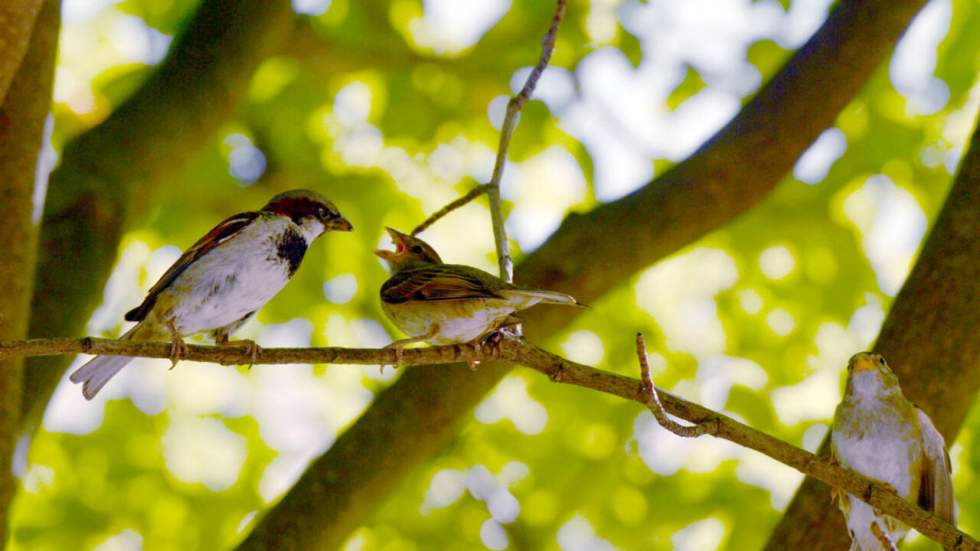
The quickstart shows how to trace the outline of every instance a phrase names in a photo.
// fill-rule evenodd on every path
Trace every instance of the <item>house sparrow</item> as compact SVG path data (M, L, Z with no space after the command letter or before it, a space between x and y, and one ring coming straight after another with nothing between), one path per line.
M832 436L832 456L840 464L890 486L902 497L954 524L954 499L949 461L943 438L926 414L904 397L897 378L881 355L863 352L851 357L848 366L848 379L844 398L835 411ZM834 489L831 494L845 517L852 542L850 549L854 551L894 550L909 528L893 518L879 514L870 505L851 495Z
M382 308L388 317L410 337L389 344L399 351L409 344L423 342L437 345L469 342L490 335L502 327L519 323L514 313L541 303L580 306L574 298L562 293L532 289L522 289L484 271L469 266L445 264L431 246L417 238L387 227L395 245L396 251L379 250L374 253L389 263L392 275L382 286L380 292Z
M298 268L309 245L325 231L350 231L353 227L326 198L311 190L293 190L276 195L260 211L240 213L224 220L182 254L149 291L142 304L125 314L125 320L139 322L120 338L129 340L148 341L169 338L173 344L172 360L175 365L186 349L181 337L209 331L218 345L227 345L231 334L283 288ZM70 381L83 384L84 397L91 400L106 383L130 361L131 357L101 356L89 361L71 374ZM254 356L258 348L254 342L248 342Z

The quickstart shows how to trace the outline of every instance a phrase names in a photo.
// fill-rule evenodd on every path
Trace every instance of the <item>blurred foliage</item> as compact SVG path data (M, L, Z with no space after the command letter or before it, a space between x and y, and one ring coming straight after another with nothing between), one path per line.
M122 317L182 249L227 215L258 207L278 190L308 186L329 195L355 226L354 234L327 236L313 247L294 281L240 333L267 345L381 346L399 335L381 314L375 294L387 272L370 251L384 244L383 226L407 229L490 173L503 100L535 61L553 2L479 2L503 14L461 39L446 21L427 18L448 2L336 0L293 4L318 15L304 16L294 41L257 72L247 105L171 185L141 197L103 306L90 323L92 332L117 335ZM973 0L951 0L951 23L937 49L912 55L936 59L932 76L949 94L927 109L893 83L894 68L882 67L827 137L847 146L839 157L823 152L822 169L790 175L763 205L608 294L547 347L607 369L635 376L632 337L638 329L648 334L657 384L728 413L789 441L813 450L822 438L840 393L840 375L847 356L871 343L925 229L940 207L976 108L980 10ZM350 542L348 549L702 549L751 549L761 546L801 477L793 471L719 440L680 441L660 431L636 405L556 383L518 369L479 407L450 450L416 474ZM183 364L170 373L158 362L129 369L99 403L84 403L67 387L58 392L22 466L23 489L13 511L14 549L218 549L239 540L255 512L285 491L310 458L323 451L395 375L351 366L283 366L244 370ZM628 18L653 4L571 0L551 69L536 100L527 105L512 146L505 187L516 246L534 247L568 211L595 205L601 167L614 164L573 119L582 112L635 131L649 114L682 111L704 92L725 93L742 103L751 89L733 88L692 55L665 69L664 44L630 32ZM68 18L62 53L53 139L56 148L103 117L154 69L146 54L179 30L197 4L188 0L127 0ZM479 203L455 213L425 234L446 258L494 269L487 209ZM967 532L980 532L980 453L974 441L980 418L975 412L953 451L961 524ZM676 69L669 87L641 117L625 105L600 105L584 88L601 85L624 91ZM743 44L746 78L765 81L795 47L769 34ZM587 65L611 51L629 62L625 80L597 83ZM627 153L660 172L676 159L626 132ZM809 0L724 3L739 13L761 6L788 13ZM905 548L928 548L921 537Z

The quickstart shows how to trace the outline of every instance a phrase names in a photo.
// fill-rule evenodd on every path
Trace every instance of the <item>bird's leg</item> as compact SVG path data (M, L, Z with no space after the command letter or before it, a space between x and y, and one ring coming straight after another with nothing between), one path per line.
M239 347L245 347L250 359L248 366L249 370L256 363L258 355L262 348L253 340L249 339L231 340L228 334L224 332L215 333L215 343L219 346L226 347L230 346Z
M439 324L432 324L428 333L425 335L396 340L382 348L385 349L394 348L397 363L391 367L395 368L402 363L403 355L403 351L406 346L427 341L439 333L440 329ZM384 368L387 364L381 364L378 368L383 375Z
M840 511L847 515L850 509L850 503L847 493L832 485L830 491L832 503L836 505ZM834 466L841 466L835 457L831 457L829 460Z
M171 337L171 353L170 358L172 362L170 369L173 369L177 364L186 354L186 344L177 330L174 324L173 320L167 320L166 325Z
M881 543L883 548L889 551L897 551L897 548L888 535L883 530L878 522L877 518L871 521L869 528L871 532L877 540Z
M501 354L501 344L505 338L514 337L519 335L510 329L521 325L521 320L515 316L511 315L504 319L500 326L495 330L477 339L475 345L479 350L484 346L489 346L493 356L499 358ZM476 367L472 362L470 368Z

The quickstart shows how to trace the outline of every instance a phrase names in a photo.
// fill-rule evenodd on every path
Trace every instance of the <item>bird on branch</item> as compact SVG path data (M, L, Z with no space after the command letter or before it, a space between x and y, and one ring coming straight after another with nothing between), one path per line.
M881 355L863 352L853 356L848 363L848 378L844 398L835 411L832 433L832 458L841 465L890 486L903 498L951 523L955 523L955 508L950 465L943 438L926 414L903 395L897 378ZM851 540L851 551L894 551L909 528L894 518L880 514L870 505L852 495L833 489L832 496L845 517Z
M395 325L410 336L387 345L399 351L409 344L424 342L436 345L467 343L488 337L502 328L521 323L514 314L540 303L581 306L573 297L559 292L523 288L509 283L485 271L469 266L444 263L436 251L425 241L391 228L386 228L395 245L395 251L379 250L374 253L388 262L392 275L382 286L380 292L382 309Z
M173 345L171 359L175 366L186 348L182 337L209 331L220 346L229 344L229 337L285 286L299 267L309 245L326 231L352 231L352 226L331 202L318 193L308 190L293 190L276 195L258 211L243 212L227 218L190 247L163 275L149 291L142 304L125 314L125 320L139 322L120 338L128 340L151 341L169 338ZM71 373L70 381L82 384L83 397L90 399L133 358L116 356L98 356ZM245 341L255 358L258 348L253 341Z

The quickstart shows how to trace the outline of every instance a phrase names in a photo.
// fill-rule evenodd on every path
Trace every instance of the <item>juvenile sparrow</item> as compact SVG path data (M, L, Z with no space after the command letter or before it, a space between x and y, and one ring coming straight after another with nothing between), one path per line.
M395 325L411 337L396 341L388 346L400 350L411 343L424 342L437 345L469 342L491 334L501 327L520 323L512 314L540 303L580 306L574 298L563 293L541 290L520 288L484 271L465 265L445 264L431 246L418 238L387 228L396 247L395 251L379 250L374 253L389 263L392 275L382 286L380 292L382 308Z
M293 190L276 195L259 211L241 213L227 218L194 244L172 265L149 291L142 304L125 314L125 320L139 322L120 338L129 340L148 341L169 338L173 345L172 362L176 363L186 348L181 337L209 331L220 346L228 344L230 335L283 288L298 268L309 245L325 231L350 231L353 227L326 198L311 190ZM84 397L91 400L106 383L130 361L131 357L101 356L89 361L71 374L70 381L83 384ZM254 357L258 346L248 341Z
M832 456L840 464L890 486L902 497L954 524L954 499L949 461L943 438L926 414L904 397L897 378L881 355L863 352L851 357L848 366L848 378L844 398L835 411L832 436ZM852 495L834 489L831 494L845 517L852 543L851 551L894 550L907 531L908 527L893 518L879 514L871 506Z

